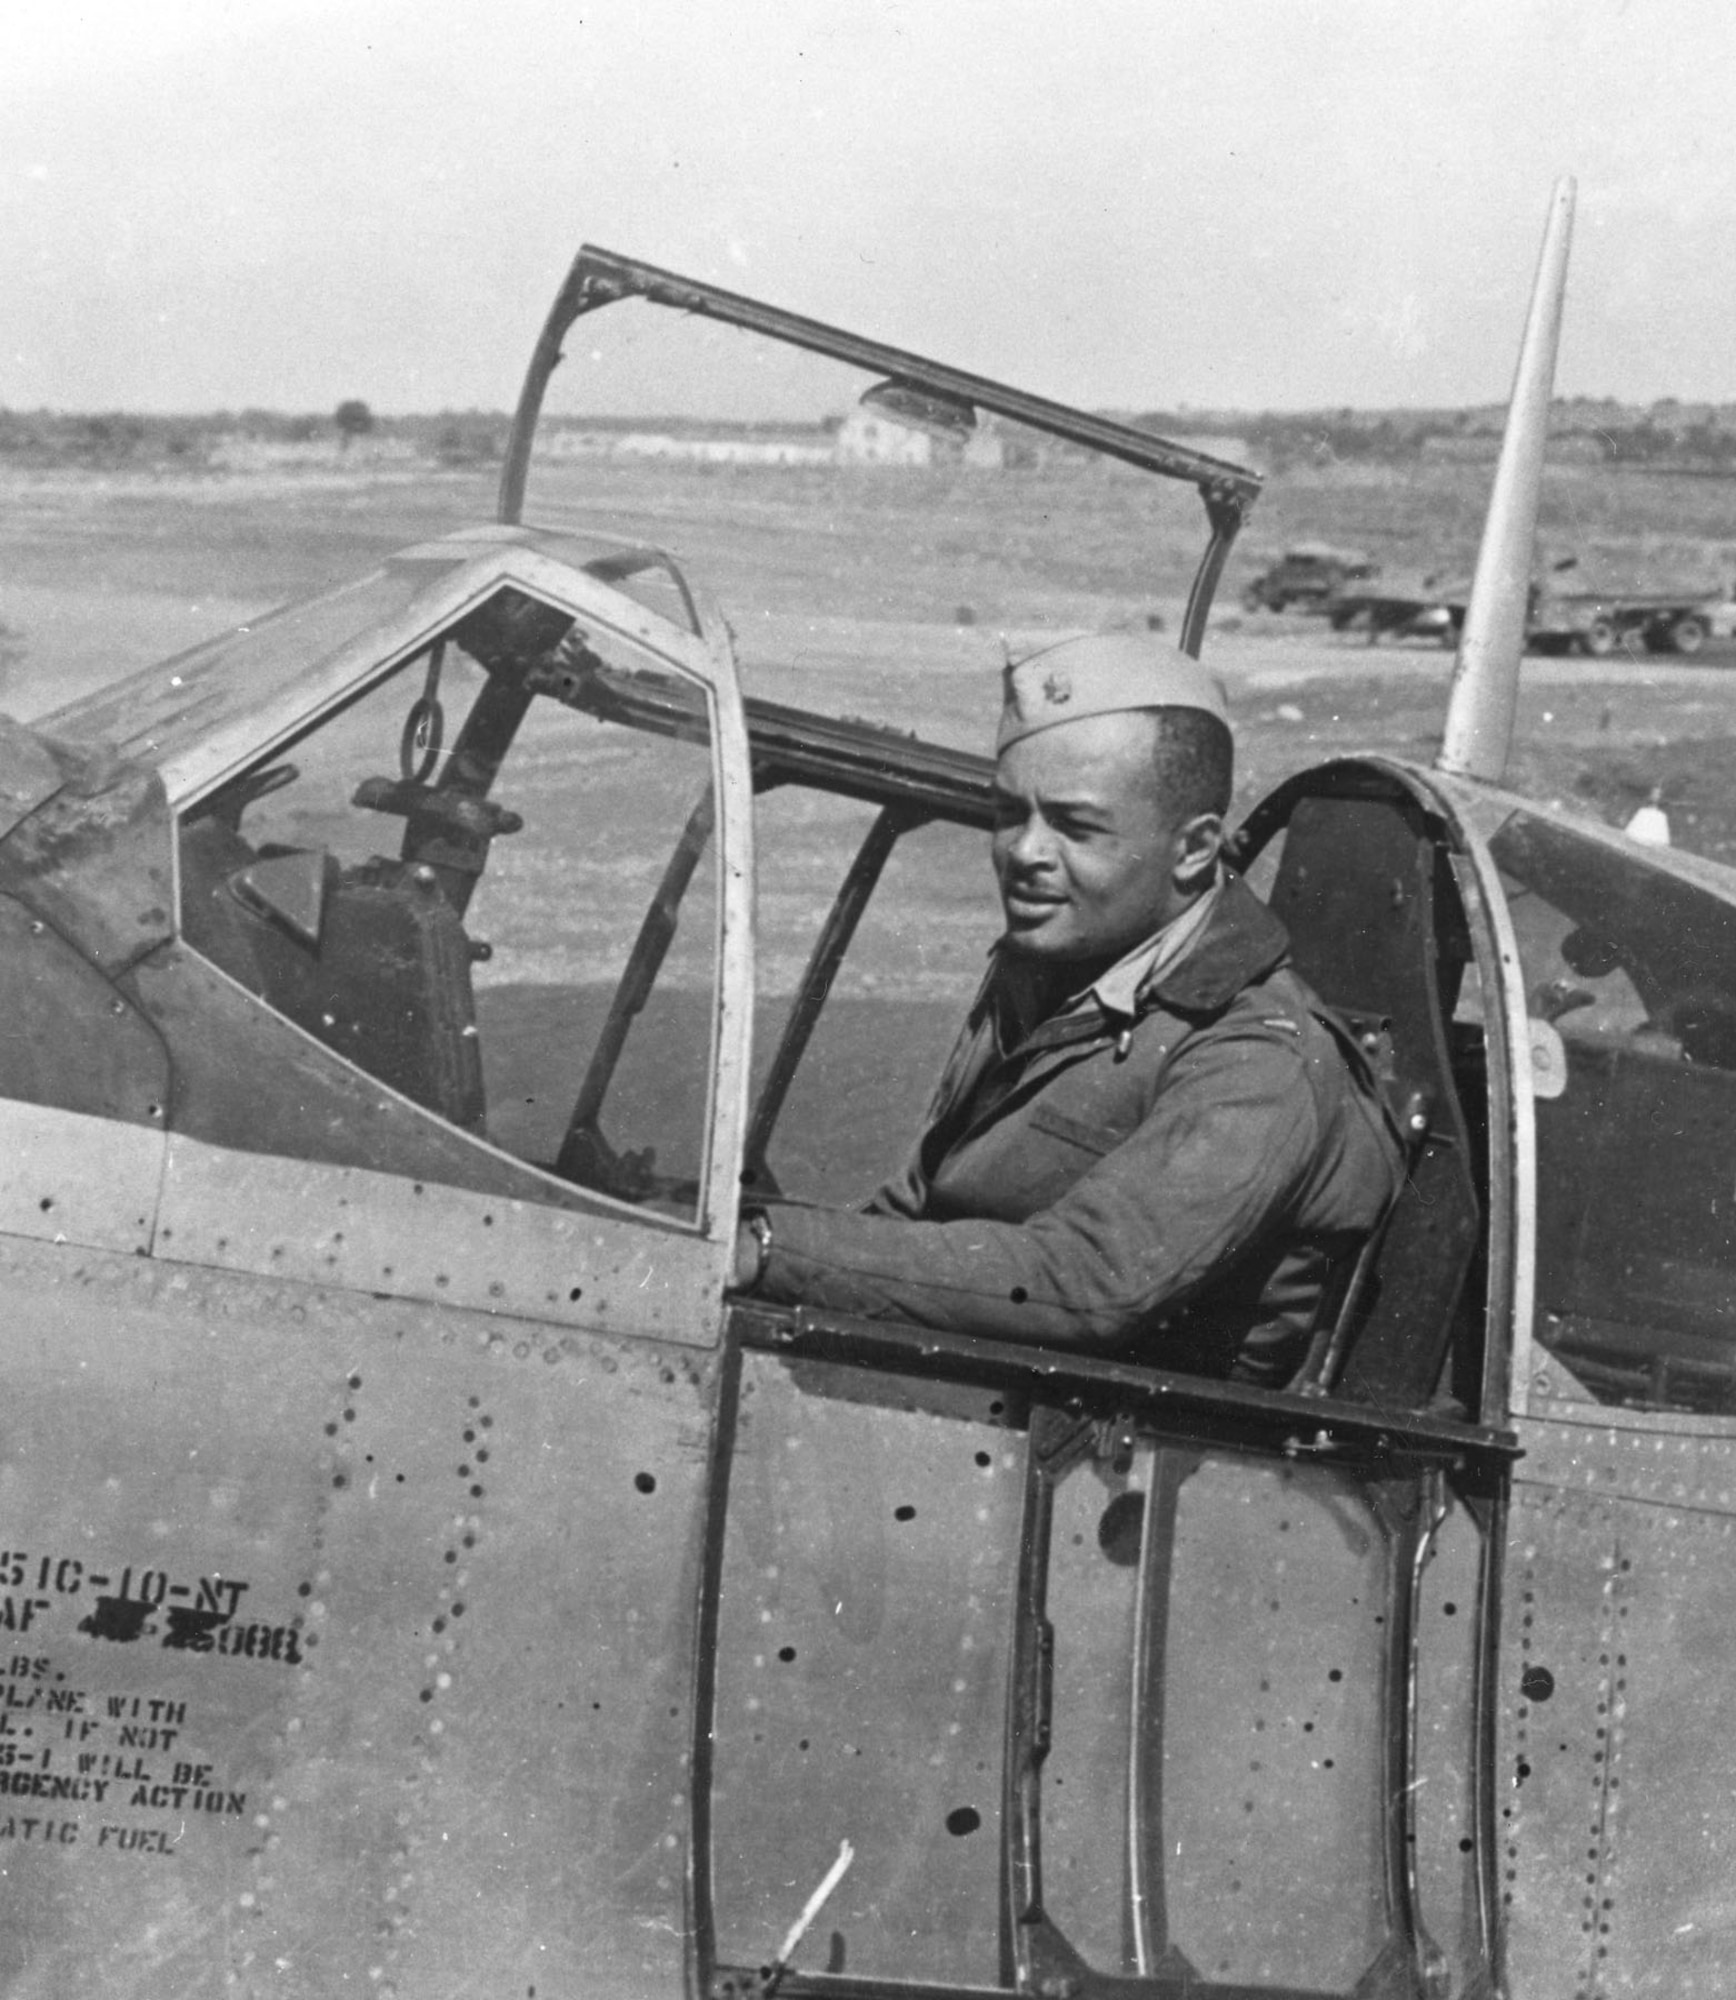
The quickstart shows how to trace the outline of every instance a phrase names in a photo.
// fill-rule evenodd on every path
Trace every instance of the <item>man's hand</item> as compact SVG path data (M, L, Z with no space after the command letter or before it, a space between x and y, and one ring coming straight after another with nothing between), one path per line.
M732 1261L730 1285L735 1290L752 1290L763 1275L772 1240L770 1225L763 1214L754 1214L738 1223Z

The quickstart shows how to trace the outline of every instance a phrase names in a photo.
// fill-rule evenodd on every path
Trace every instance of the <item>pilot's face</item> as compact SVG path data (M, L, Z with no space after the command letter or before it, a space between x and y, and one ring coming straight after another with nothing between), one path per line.
M1184 911L1210 880L1222 826L1215 814L1181 819L1158 793L1153 766L1156 719L1140 711L1087 717L1037 732L1007 747L997 762L994 785L996 816L992 855L1007 925L1004 943L1013 951L1054 963L1115 959Z

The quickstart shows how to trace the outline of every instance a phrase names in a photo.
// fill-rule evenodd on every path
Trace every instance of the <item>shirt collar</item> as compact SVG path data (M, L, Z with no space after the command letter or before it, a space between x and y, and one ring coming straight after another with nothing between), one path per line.
M1113 1007L1124 1021L1138 1018L1141 996L1183 1015L1210 1015L1222 1009L1242 990L1288 960L1289 940L1284 926L1232 871L1220 871L1215 887L1175 923L1135 947L1122 964L1140 960L1140 971L1123 986L1114 978L1121 965L1112 966L1102 979L1112 981L1109 1001L1101 1001L1098 981L1034 1019L1020 1003L1015 969L1001 943L992 949L990 971L973 1009L972 1021L989 1017L999 1050L1007 1053L1037 1027L1038 1021L1080 1011L1095 998L1106 1012ZM1132 1005L1122 1011L1121 1000L1131 997Z
M1086 997L1094 997L1104 1011L1131 1019L1138 1015L1138 997L1142 990L1175 970L1205 931L1221 893L1222 876L1193 904L1178 917L1134 947L1071 1002L1068 1007L1079 1005Z

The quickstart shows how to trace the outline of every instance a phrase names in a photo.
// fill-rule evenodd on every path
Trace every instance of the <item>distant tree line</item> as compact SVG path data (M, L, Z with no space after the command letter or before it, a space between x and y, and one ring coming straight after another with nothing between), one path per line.
M455 468L495 464L503 454L510 421L500 413L471 411L382 418L360 399L346 399L328 414L298 413L251 408L186 416L158 416L119 412L91 414L0 409L0 464L29 467L202 469L221 459L219 447L234 441L306 449L324 446L339 452L359 439L392 440L419 458Z
M186 416L153 416L122 412L88 414L0 409L0 464L43 467L199 469L233 460L235 443L341 454L361 440L452 470L487 468L503 456L511 421L502 413L477 410L385 417L360 398L346 398L327 413L296 413L253 408ZM1499 405L1471 409L1366 411L1349 408L1300 412L1152 410L1127 419L1162 436L1235 438L1251 461L1272 472L1338 463L1404 466L1431 457L1493 457L1505 412ZM1556 401L1551 413L1552 450L1582 462L1736 472L1736 405L1691 404L1666 398L1645 407L1580 396ZM1041 450L1009 454L1009 463L1062 461L1078 455L1040 439ZM598 433L633 430L659 421L648 417L598 417L586 424ZM742 435L785 426L723 423L697 426L708 433Z
M204 420L143 417L121 412L89 415L72 415L42 411L26 413L0 409L0 458L21 465L114 466L132 461L202 463L204 455Z
M1269 470L1343 462L1400 465L1428 457L1492 456L1497 448L1505 413L1503 405L1468 409L1371 411L1350 408L1292 413L1170 410L1145 412L1132 419L1139 426L1170 437L1232 434L1245 441L1249 456ZM1582 462L1736 468L1736 405L1687 404L1669 397L1647 406L1625 405L1612 398L1558 398L1551 412L1551 442Z

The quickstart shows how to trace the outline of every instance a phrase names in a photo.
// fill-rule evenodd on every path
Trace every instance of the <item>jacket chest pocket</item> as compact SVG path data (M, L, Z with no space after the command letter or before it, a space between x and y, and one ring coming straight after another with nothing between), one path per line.
M1155 1065L1148 1059L1120 1062L1101 1049L1091 1058L1051 1076L1025 1107L1023 1121L1032 1141L1059 1159L1069 1160L1078 1172L1124 1143L1139 1127L1154 1094Z
M1038 1105L1017 1118L1002 1121L968 1139L944 1161L930 1186L930 1218L981 1217L1020 1221L1058 1201L1127 1135L1047 1105Z
M1110 1152L1129 1135L1102 1121L1094 1121L1072 1115L1056 1106L1039 1104L1032 1108L1029 1120L1030 1130L1059 1145L1064 1155L1069 1150L1097 1159Z
M1031 1108L1020 1132L1006 1134L1000 1163L1009 1185L1018 1188L1017 1199L1025 1215L1054 1204L1126 1139L1129 1133L1122 1122L1087 1117L1051 1104L1037 1104Z
M931 1186L931 1214L937 1219L971 1216L1021 1221L1056 1202L1138 1129L1152 1095L1152 1064L1104 1062L1100 1048L1096 1060L1075 1061L1052 1070L1028 1100L1014 1103L967 1135L940 1166Z

